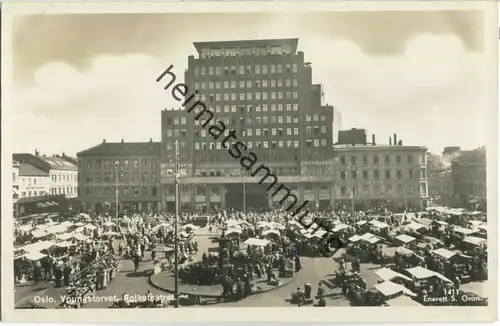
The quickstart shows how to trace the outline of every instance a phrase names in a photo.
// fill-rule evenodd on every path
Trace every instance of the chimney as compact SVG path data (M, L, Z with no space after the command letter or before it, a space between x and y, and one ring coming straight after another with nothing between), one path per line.
M372 136L372 145L376 145L375 135L373 133Z
M392 139L393 138L389 137L389 145L392 145Z
M65 153L63 151L62 156L62 157L66 157Z
M121 143L124 143L124 139L121 139Z
M398 146L402 146L403 144L402 140L399 140L398 142Z
M38 150L38 149L35 148L35 156L39 156L40 154Z
M106 143L106 139L103 139L102 143L105 144Z
M395 132L393 136L394 138L394 145L397 145L398 144L397 139L397 135Z
M149 141L151 144L153 141L151 137Z

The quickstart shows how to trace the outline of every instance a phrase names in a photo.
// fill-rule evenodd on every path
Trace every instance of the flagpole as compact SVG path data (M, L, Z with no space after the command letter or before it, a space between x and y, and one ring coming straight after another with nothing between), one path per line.
M179 153L178 142L176 139L175 144L175 165L174 172L175 194L175 206L174 229L174 277L175 285L174 292L175 308L179 307L178 278L178 220L179 216L178 215L179 200L178 199L179 195L178 186L178 159Z

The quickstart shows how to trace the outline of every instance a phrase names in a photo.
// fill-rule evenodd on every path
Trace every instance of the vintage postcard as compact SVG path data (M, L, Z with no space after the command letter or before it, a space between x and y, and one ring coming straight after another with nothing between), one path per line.
M498 146L497 71L498 23L495 2L355 2L349 3L276 3L52 4L4 4L2 10L2 316L6 321L81 322L250 322L254 321L341 322L460 322L495 321L497 314L497 152Z

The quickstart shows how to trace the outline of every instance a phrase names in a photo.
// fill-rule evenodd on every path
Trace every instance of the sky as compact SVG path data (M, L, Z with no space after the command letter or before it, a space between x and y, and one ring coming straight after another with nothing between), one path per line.
M379 143L388 143L388 138L395 133L407 145L422 145L439 154L445 146L460 146L467 150L484 145L488 140L485 125L488 120L486 108L488 95L485 76L488 69L484 55L483 17L479 11L426 11L422 12L361 12L233 14L99 14L24 16L15 20L12 29L13 72L12 121L16 152L34 152L35 148L44 154L64 153L70 155L98 144L105 138L108 142L160 140L160 111L164 108L178 106L177 102L154 81L171 63L181 82L189 55L197 55L192 42L299 37L298 51L304 51L306 61L312 62L313 82L323 84L327 103L336 107L342 114L342 129L366 128L369 140L374 133Z

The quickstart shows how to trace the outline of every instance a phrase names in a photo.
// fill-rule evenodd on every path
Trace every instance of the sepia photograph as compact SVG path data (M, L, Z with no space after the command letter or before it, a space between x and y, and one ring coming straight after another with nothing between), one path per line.
M296 321L493 321L497 311L497 267L487 263L497 254L497 177L498 123L496 78L498 37L497 6L480 2L415 8L389 3L372 7L357 5L264 4L260 9L241 4L167 4L150 8L145 5L61 5L46 9L8 4L3 7L5 58L2 63L3 150L2 221L2 267L2 315L14 320L75 321L162 321L249 321L265 319ZM119 309L97 314L95 309ZM365 307L381 307L367 314Z

